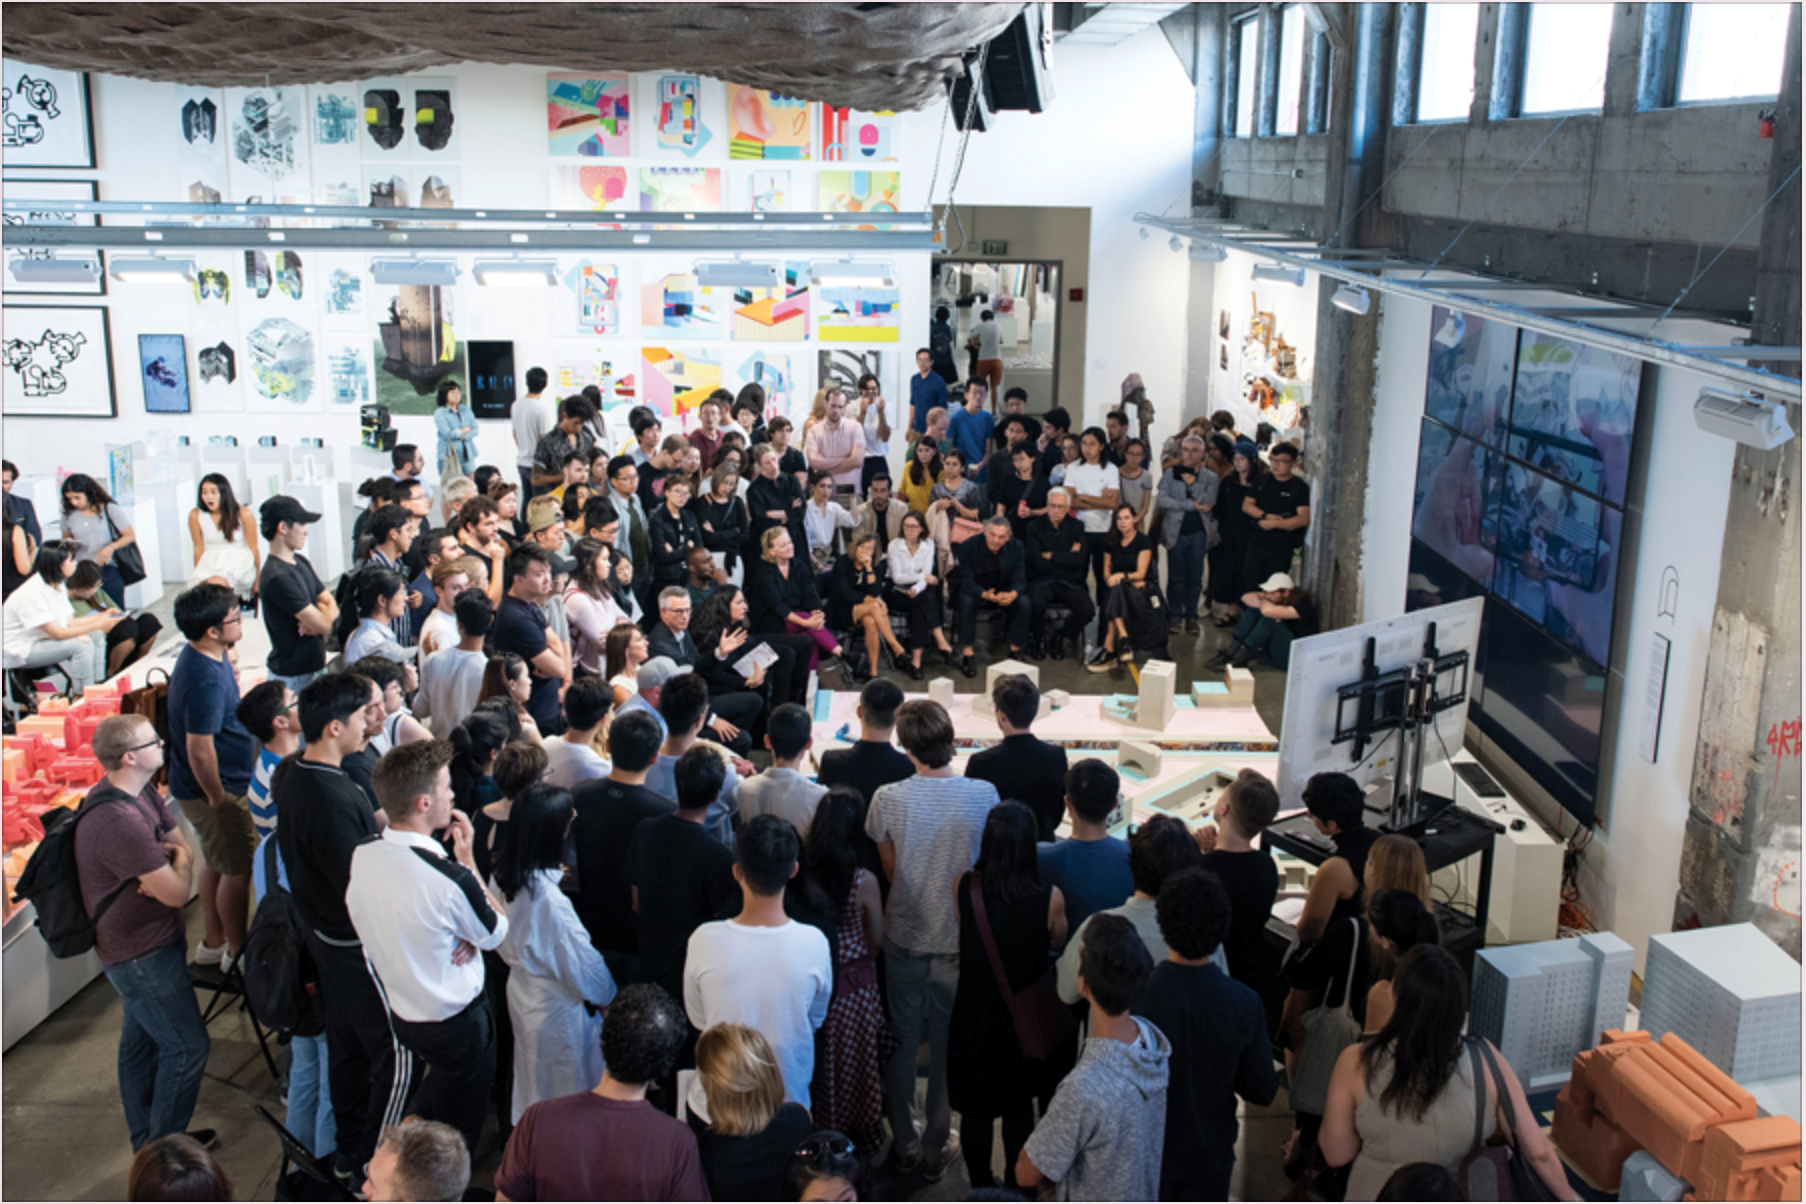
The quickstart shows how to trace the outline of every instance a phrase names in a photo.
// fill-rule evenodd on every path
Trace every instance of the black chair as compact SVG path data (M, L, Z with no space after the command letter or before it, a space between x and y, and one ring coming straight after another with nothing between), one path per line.
M277 1135L283 1155L274 1189L274 1198L278 1200L301 1201L355 1201L361 1198L320 1163L304 1145L260 1104L252 1104L253 1110Z
M194 967L195 986L200 990L212 987L213 993L203 1008L203 1023L208 1025L231 1009L231 998L237 997L241 1009L249 1020L264 1060L274 1080L280 1083L281 1075L270 1047L270 1033L262 1026L250 1004L246 993L242 969L236 965L222 972L215 967Z

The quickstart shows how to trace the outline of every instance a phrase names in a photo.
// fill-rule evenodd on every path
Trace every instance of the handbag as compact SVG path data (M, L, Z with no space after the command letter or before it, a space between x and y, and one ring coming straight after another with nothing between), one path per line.
M1460 1164L1456 1178L1471 1201L1551 1201L1556 1198L1519 1149L1505 1105L1509 1094L1492 1051L1483 1039L1471 1037L1466 1040L1475 1088L1475 1128L1472 1148ZM1484 1120L1487 1112L1486 1079L1492 1078L1497 1095L1494 1103L1495 1131L1491 1140L1484 1137Z
M1019 993L1011 988L988 918L977 873L972 873L966 878L977 929L983 943L1000 991L1009 1010L1020 1047L1026 1057L1043 1062L1054 1055L1077 1031L1078 1023L1073 1011L1059 998L1056 968L1051 964L1032 984Z
M1290 1088L1290 1100L1295 1111L1320 1116L1325 1112L1329 1082L1337 1060L1345 1049L1360 1039L1361 1027L1354 1017L1351 1006L1355 970L1362 939L1359 920L1351 917L1349 923L1354 927L1343 1001L1337 1006L1331 1007L1327 999L1303 1015L1305 1037L1295 1080Z
M127 586L144 581L147 577L141 550L135 541L115 549L111 561L118 571ZM115 541L120 533L112 518L110 511L103 508L110 534ZM125 599L116 599L122 607Z
M955 544L961 543L974 536L982 534L984 528L981 522L956 515L951 521L949 528L949 542Z

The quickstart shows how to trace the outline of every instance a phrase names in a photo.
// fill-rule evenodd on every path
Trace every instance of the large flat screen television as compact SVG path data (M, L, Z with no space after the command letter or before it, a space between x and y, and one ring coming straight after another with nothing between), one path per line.
M469 389L472 411L478 419L501 419L510 417L512 404L517 394L514 363L514 346L512 341L469 340L467 350L470 376Z

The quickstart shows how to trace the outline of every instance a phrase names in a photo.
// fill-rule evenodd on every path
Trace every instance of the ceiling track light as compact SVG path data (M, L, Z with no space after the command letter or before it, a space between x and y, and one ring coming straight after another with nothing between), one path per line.
M1202 245L1195 243L1190 246L1190 258L1193 262L1217 264L1225 262L1228 257L1227 251L1222 247L1212 244Z
M749 263L738 261L704 261L696 264L696 274L700 287L713 287L775 289L780 287L780 268L774 263Z
M866 284L884 287L892 287L894 283L894 267L888 262L814 261L809 267L811 283L820 285L843 284Z
M1332 298L1332 304L1339 308L1354 314L1363 316L1367 314L1371 307L1371 296L1365 289L1355 285L1345 283L1338 288Z
M473 275L479 285L490 287L548 287L556 285L558 277L556 262L550 259L512 260L477 260L473 266Z
M39 257L18 256L12 259L8 269L19 284L66 284L71 285L96 284L102 275L98 257L79 258L58 258L51 254Z
M196 275L195 261L191 258L115 255L109 262L109 272L117 280L134 282L193 282Z
M1256 280L1290 284L1296 287L1303 287L1305 273L1304 269L1291 267L1280 264L1257 264L1252 271L1252 276Z
M1185 249L1186 243L1179 235L1175 234L1169 240L1168 246L1175 254Z
M371 260L372 280L379 285L449 286L455 285L461 270L457 261L449 259L392 258Z

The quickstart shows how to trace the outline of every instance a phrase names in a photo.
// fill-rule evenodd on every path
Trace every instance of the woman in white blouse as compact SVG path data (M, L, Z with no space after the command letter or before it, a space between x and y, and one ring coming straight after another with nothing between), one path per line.
M937 572L937 549L927 534L927 522L920 511L911 510L902 521L900 537L892 541L887 550L888 570L892 587L891 609L908 615L911 656L909 671L914 680L924 680L923 657L930 637L951 664L953 653L944 629L940 597L941 579Z
M52 667L60 669L70 679L72 697L79 697L84 687L98 681L95 642L89 636L109 631L124 618L119 610L109 610L76 618L64 584L77 565L76 547L71 543L54 541L43 544L37 552L33 574L7 599L0 622L0 657L6 669Z
M810 474L808 498L804 506L804 525L814 570L818 573L830 570L836 558L836 535L838 530L850 530L857 526L857 517L832 499L833 479L827 472L815 471Z

